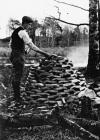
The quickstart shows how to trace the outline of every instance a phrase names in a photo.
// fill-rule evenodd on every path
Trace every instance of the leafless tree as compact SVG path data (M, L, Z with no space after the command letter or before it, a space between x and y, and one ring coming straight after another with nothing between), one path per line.
M89 49L88 63L86 72L86 76L89 78L90 77L93 79L99 75L100 77L100 47L99 32L100 28L99 23L100 25L100 18L99 20L100 14L100 4L99 0L89 0L89 10L88 9L83 9L85 8L76 5L64 2L57 0L53 0L56 2L62 4L64 4L78 8L80 8L80 9L88 12L89 11L89 24L88 23L76 24L67 22L60 19L55 18L55 20L58 20L67 24L78 26L85 25L89 25Z
M64 4L78 8L85 11L90 11L87 9L85 9L82 7L75 5L64 2L59 1L57 0L53 0L57 2L57 3L61 3Z

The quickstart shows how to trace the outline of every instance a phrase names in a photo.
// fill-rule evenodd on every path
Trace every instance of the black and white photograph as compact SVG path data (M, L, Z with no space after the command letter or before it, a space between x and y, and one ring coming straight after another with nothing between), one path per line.
M100 41L99 37L100 23L100 0L0 0L0 140L100 140Z

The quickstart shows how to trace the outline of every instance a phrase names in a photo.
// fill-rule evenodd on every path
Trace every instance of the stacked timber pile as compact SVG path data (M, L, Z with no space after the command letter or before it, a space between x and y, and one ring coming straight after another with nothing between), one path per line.
M66 58L58 57L48 60L46 59L42 59L37 67L34 65L30 68L26 83L26 94L34 100L39 108L43 111L48 110L48 108L52 108L56 106L57 104L61 105L69 102L69 103L73 100L77 102L78 102L77 96L79 92L85 89L86 85L84 76L79 72L73 68L73 63Z
M40 114L45 114L49 112L58 105L59 106L68 106L67 108L69 111L69 113L76 114L79 112L79 106L80 102L78 98L78 94L86 88L86 84L85 80L84 75L73 67L73 63L66 58L63 58L59 56L57 57L53 57L50 59L48 59L42 58L38 64L35 64L35 63L30 67L27 78L25 84L25 90L22 90L21 94L23 100L21 105L17 107L14 101L10 101L10 105L8 107L8 112L10 113L17 114L15 113L21 114L25 113Z

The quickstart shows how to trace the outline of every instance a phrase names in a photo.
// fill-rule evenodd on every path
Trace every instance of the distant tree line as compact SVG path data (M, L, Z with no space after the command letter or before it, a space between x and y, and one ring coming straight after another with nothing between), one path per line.
M33 19L33 23L31 27L28 32L29 32L30 37L31 37L33 42L39 47L58 47L56 46L65 47L69 47L75 45L77 45L77 43L82 42L88 41L89 36L88 33L88 28L89 27L85 26L82 28L81 28L78 26L73 27L68 25L68 26L66 25L63 29L60 25L58 21L53 18L46 17L44 20L43 24L39 24L39 22L38 21ZM8 25L9 30L9 34L10 36L12 32L16 27L16 25L20 25L20 22L18 20L10 19Z

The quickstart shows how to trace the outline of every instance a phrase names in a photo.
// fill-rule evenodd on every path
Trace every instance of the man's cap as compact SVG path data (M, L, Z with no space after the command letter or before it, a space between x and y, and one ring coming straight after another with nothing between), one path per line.
M22 24L25 23L32 23L33 21L31 17L25 16L22 18Z

